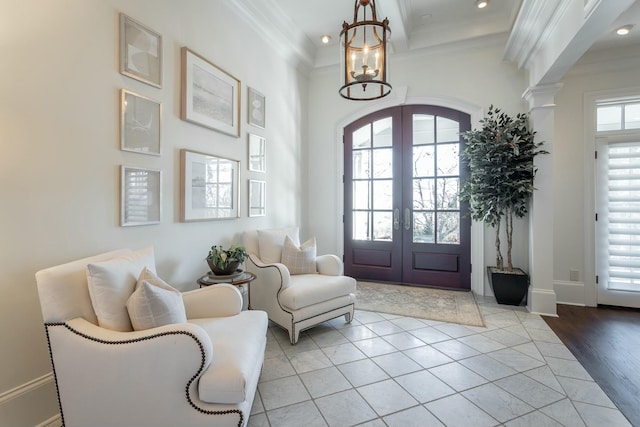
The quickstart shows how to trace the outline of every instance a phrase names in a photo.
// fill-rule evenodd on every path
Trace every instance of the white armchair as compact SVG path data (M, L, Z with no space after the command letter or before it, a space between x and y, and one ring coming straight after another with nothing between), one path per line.
M284 247L285 237L289 236L296 245L300 246L297 228L259 230L245 232L243 238L244 245L249 255L246 262L246 269L258 276L251 284L251 303L253 308L266 311L270 320L288 331L291 343L296 345L300 332L328 320L343 316L348 324L352 321L354 313L356 283L355 279L343 275L343 262L335 255L323 255L315 257L313 272L305 274L291 274L289 269L281 260L281 253Z
M246 426L263 364L268 322L266 314L260 311L241 311L242 297L235 287L223 284L182 293L187 321L138 331L119 331L102 328L93 307L87 279L87 264L112 260L132 252L128 250L118 250L49 268L35 274L54 374L63 426Z

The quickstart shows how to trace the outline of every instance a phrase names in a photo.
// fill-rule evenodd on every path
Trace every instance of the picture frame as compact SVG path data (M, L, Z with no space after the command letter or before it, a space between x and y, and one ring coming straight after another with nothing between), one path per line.
M162 174L160 170L121 165L121 205L120 222L121 226L133 226L157 224L161 221Z
M247 100L248 108L247 114L249 124L264 129L266 126L266 100L264 95L253 88L249 87L248 90Z
M121 89L121 111L120 120L121 150L159 156L161 153L161 119L162 107L160 102L125 89Z
M266 181L260 180L249 180L249 206L248 210L249 214L249 217L255 217L266 216Z
M236 137L240 137L240 99L241 81L186 47L181 47L181 54L181 119L202 126Z
M265 173L266 171L266 138L258 135L249 133L248 136L248 163L250 171Z
M185 222L240 218L239 196L240 161L204 153L181 149L181 206L180 221Z
M126 76L158 88L162 87L163 44L161 35L155 31L126 15L122 12L120 15L120 73Z

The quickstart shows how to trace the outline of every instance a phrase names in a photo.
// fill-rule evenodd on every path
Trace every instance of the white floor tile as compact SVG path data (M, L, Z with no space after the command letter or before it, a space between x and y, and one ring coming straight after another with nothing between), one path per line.
M425 369L414 373L401 376L395 378L396 382L402 386L406 390L420 403L424 403L439 399L446 396L451 395L457 392Z
M430 346L425 346L407 350L403 352L406 355L426 369L437 366L449 363L454 360Z
M282 407L308 400L311 398L304 386L298 375L261 383L257 386L260 393L264 407L267 411L273 409Z
M301 374L300 377L312 398L320 397L342 391L352 388L352 386L336 367L331 367Z
M577 402L575 402L576 409L583 419L588 427L596 427L600 426L615 427L633 427L628 421L618 410Z
M592 381L588 381L577 379L562 377L556 377L566 392L567 396L573 401L614 408L615 406L602 390L598 384Z
M492 384L487 384L463 392L462 395L477 406L481 408L494 418L501 422L505 422L519 417L534 410L530 405Z
M423 369L420 365L401 352L395 352L371 358L379 366L389 375L393 377L417 371Z
M553 427L630 426L626 419L541 318L527 312L525 308L497 305L493 299L485 298L479 306L487 327L474 327L358 310L352 324L346 324L343 317L326 322L302 333L297 345L291 345L287 332L273 324L269 327L263 369L248 423L248 427L317 426L405 427L418 426L546 426Z
M338 366L338 368L342 373L354 387L358 387L364 385L388 379L389 377L379 366L370 359L361 360L349 363Z
M314 403L310 401L300 403L270 411L267 413L271 427L298 427L302 426L309 427L326 427L327 425Z
M544 413L566 427L585 427L585 425L575 408L569 399L564 399L560 401L540 409L540 411Z
M478 427L490 427L498 425L500 423L459 394L455 394L433 402L428 403L424 406L448 427L467 427L471 426Z
M372 384L360 387L357 390L380 417L414 406L418 405L418 402L405 390L394 381L390 379L385 381Z
M515 370L486 355L480 355L473 357L459 361L458 362L490 381L494 381L498 379L513 375L517 373Z
M455 339L451 340L435 343L431 345L436 349L449 357L454 360L458 360L467 358L475 356L480 354L478 351Z
M315 400L317 406L330 427L343 427L355 425L379 418L374 411L358 393L354 390L348 390L346 391L323 397Z
M457 362L456 362L436 367L428 370L442 381L457 391L461 391L487 383L487 380L472 371L464 366Z
M535 408L539 408L563 399L565 396L542 384L530 378L523 374L519 374L495 381L494 383L508 392L524 401Z
M432 414L428 410L421 406L417 406L385 417L384 416L384 421L388 427L446 427Z

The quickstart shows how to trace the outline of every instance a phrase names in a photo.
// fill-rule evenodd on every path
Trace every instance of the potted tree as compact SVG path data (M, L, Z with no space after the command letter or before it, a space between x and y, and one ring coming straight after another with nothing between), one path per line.
M467 162L470 172L469 178L461 185L460 200L469 202L471 217L475 220L484 222L495 229L496 265L487 267L491 286L499 304L519 305L525 301L530 278L522 269L513 267L512 260L513 234L513 218L522 218L528 213L528 201L534 190L534 179L536 171L533 160L536 155L548 153L539 147L543 144L534 142L535 133L528 128L528 115L523 113L512 117L491 105L485 118L480 121L481 125L480 129L468 131L462 135L466 142L466 146L461 155L463 161ZM505 265L501 249L501 226L503 222L505 226L507 249L507 261Z

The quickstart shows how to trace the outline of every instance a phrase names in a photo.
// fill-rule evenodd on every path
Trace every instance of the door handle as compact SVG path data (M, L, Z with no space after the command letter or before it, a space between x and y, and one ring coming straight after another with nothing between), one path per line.
M399 210L397 207L394 211L394 215L393 224L395 230L398 230L399 228Z
M406 230L410 230L411 228L411 212L409 208L405 208L404 221L404 229Z

